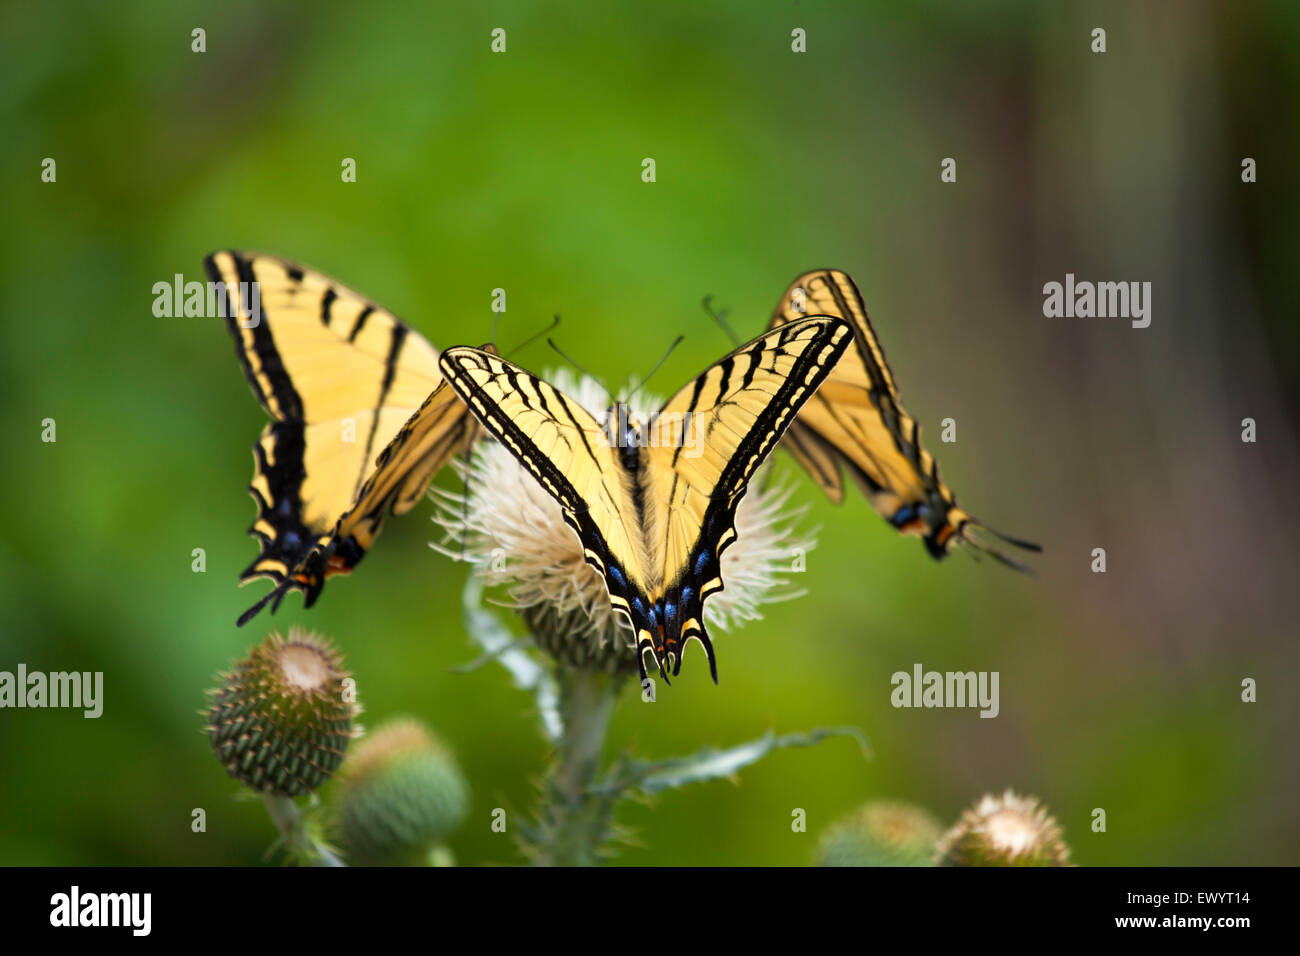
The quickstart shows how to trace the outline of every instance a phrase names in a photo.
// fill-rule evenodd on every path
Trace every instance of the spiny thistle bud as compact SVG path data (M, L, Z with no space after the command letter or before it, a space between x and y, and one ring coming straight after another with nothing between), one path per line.
M968 809L941 840L937 852L939 866L1068 866L1069 849L1063 840L1060 827L1035 797L1018 795L1009 789L1001 796L985 795L973 809Z
M575 609L564 612L552 604L540 603L522 607L520 614L537 644L560 662L569 666L613 673L637 673L637 662L630 628L618 618L608 617L599 629L594 627L585 610Z
M293 797L315 790L338 768L353 732L352 720L360 709L346 697L341 655L324 638L292 628L287 639L273 633L236 663L212 695L207 730L213 750L229 774L255 791Z
M353 862L366 864L427 862L430 853L463 822L469 806L468 785L450 752L421 722L408 718L390 720L360 742L341 770L336 819L341 843Z
M822 838L818 856L818 865L833 867L933 866L935 846L942 833L941 825L927 811L909 804L886 801L873 801L866 804L853 815L833 825Z

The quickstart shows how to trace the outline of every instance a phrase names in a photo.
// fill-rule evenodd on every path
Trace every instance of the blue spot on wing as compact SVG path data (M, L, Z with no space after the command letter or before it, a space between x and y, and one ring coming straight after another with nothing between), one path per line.
M702 575L706 570L710 556L709 552L702 550L696 559L694 567L694 574L698 575Z

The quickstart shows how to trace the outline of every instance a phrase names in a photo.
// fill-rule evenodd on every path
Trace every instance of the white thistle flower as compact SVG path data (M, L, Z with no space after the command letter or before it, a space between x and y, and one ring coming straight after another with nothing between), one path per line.
M936 854L940 865L960 866L1068 866L1069 849L1063 840L1060 826L1036 797L1017 794L1009 789L999 796L986 793L975 807L964 812L961 818L941 839Z
M564 522L560 507L500 443L487 438L476 445L470 467L461 469L468 477L466 492L431 491L438 510L434 520L446 530L446 541L433 547L452 559L471 561L488 585L506 587L507 603L524 617L538 643L566 664L612 670L637 670L633 633L625 617L613 609L601 574L585 563L579 538ZM762 604L795 598L804 592L788 588L787 574L802 570L802 557L816 545L812 536L799 534L794 526L806 509L788 507L791 487L765 481L767 465L754 478L736 510L736 541L721 555L723 590L712 594L704 606L705 624L712 630L728 631L745 622L760 619ZM605 389L589 376L579 379L563 368L547 379L601 420L607 405ZM663 403L644 395L634 402L631 412L644 422Z

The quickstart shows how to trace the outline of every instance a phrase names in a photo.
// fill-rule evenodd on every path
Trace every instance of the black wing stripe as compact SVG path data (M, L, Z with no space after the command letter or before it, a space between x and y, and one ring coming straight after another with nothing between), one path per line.
M302 401L283 365L268 322L265 307L259 303L258 316L252 316L249 303L241 302L239 288L253 289L256 279L250 262L242 256L229 252L211 254L205 261L205 267L211 281L224 284L224 280L216 261L218 256L229 255L234 265L238 282L234 288L225 283L225 319L227 327L234 341L237 358L258 401L278 420L301 421L303 417ZM247 329L241 324L241 308L256 322ZM257 357L257 369L253 364L249 352Z
M331 286L322 297L321 306L321 321L324 326L329 327L332 320L331 312L333 304L338 297L337 292Z
M818 344L809 345L796 360L789 374L727 463L715 491L715 501L720 489L731 489L726 493L734 495L733 485L742 486L756 465L755 456L761 457L767 454L794 420L796 411L812 396L834 367L850 340L847 327L838 322L821 333L826 338L832 354L823 359L824 348ZM805 380L815 367L814 378L805 385ZM794 397L802 387L805 391L797 402ZM835 335L837 329L843 334Z
M870 343L880 343L871 324L864 302L858 293L856 310L851 306L833 276L827 271L819 276L827 286L837 308L847 320L862 323L855 331L859 339L859 351L874 387L892 396L893 390L891 385L892 375L881 369ZM880 353L883 359L883 347Z
M348 337L348 342L354 342L365 326L371 314L376 310L371 306L367 305L360 313L356 319Z
M692 395L688 407L688 412L693 413L697 409L707 375L700 375L695 381Z
M365 448L360 463L360 471L358 475L354 495L359 493L363 482L370 472L371 466L373 444L380 421L380 415L395 377L401 354L409 329L401 323L394 323L391 333L389 351L385 365L385 373L375 407Z
M581 439L582 444L587 454L599 470L599 461L588 441L585 431L578 422L567 400L557 389L554 393L570 422L574 427ZM540 396L541 390L537 388L540 380L530 376L535 390Z
M734 357L728 357L720 363L718 367L720 370L720 379L717 387L720 403L728 393L731 374L735 364Z
M761 363L762 355L762 350L760 346L748 352L746 356L750 359L750 363L745 373L742 381L741 390L747 389L751 386L755 376Z
M246 355L243 340L243 330L238 323L239 311L238 289L230 287L225 281L217 262L217 256L230 253L215 253L206 257L204 261L205 270L211 282L216 283L221 292L219 300L224 309L222 317L234 342L238 362L258 402L265 408L269 408L267 396Z

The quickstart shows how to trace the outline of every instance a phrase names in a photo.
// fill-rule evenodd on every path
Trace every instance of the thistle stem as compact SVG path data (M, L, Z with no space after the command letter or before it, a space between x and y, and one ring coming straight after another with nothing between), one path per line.
M297 859L311 866L332 866L341 867L345 865L333 852L314 838L305 825L299 808L291 797L272 794L263 794L263 799L272 821L280 833L286 849Z
M538 864L584 866L597 864L601 845L607 836L613 800L593 793L592 786L600 769L600 759L610 720L623 678L599 672L560 667L558 672L561 689L560 707L564 732L557 742L556 759L547 777L542 831L535 859Z

